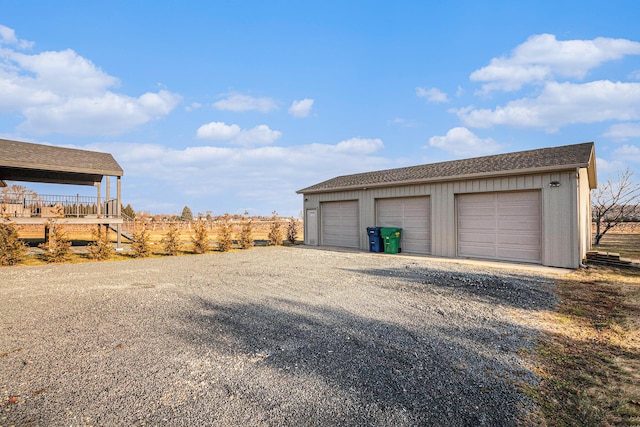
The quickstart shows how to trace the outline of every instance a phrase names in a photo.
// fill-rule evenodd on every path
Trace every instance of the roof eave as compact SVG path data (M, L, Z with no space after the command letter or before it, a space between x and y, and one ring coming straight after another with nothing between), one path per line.
M591 168L592 159L587 163L561 165L550 167L549 166L534 168L519 169L504 171L497 171L460 175L444 177L440 177L412 180L365 184L354 185L314 190L307 188L296 191L297 194L314 194L343 191L368 189L403 185L411 185L444 182L457 181L480 178L503 177L517 175L527 175L539 173L564 171L585 168L589 171L593 171L595 181L595 164ZM589 172L590 188L594 188L592 183L592 176Z
M49 165L28 163L24 162L18 162L6 161L1 165L4 167L9 167L30 170L46 170L59 172L78 173L92 174L106 176L114 176L118 177L123 175L123 169L97 169L82 167L62 167Z

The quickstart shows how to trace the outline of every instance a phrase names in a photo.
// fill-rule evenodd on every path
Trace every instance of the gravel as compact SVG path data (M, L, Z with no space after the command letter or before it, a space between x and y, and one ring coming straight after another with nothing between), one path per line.
M535 384L537 379L518 355L533 346L538 332L535 324L523 326L512 313L552 309L555 303L552 279L527 272L441 262L431 258L327 250L305 247L255 248L249 251L128 261L0 268L0 425L178 425L279 426L283 425L402 426L429 425L470 426L524 425L535 406L519 389L518 384Z

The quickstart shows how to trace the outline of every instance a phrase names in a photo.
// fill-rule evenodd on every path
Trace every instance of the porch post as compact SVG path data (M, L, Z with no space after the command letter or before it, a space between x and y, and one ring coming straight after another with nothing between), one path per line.
M99 183L96 183L97 187L97 214L100 219L101 215L101 182L97 182Z
M116 202L115 213L117 218L122 219L121 210L121 178L119 175L117 178L117 189ZM122 224L118 223L116 228L117 230L117 236L116 249L120 249L121 247Z
M109 205L110 199L110 176L106 176L106 185L105 206L105 214L108 216L113 215L112 209Z

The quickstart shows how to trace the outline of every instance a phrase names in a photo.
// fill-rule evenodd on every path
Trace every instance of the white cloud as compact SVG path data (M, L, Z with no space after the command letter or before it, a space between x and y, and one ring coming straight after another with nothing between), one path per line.
M221 110L237 112L243 112L255 110L263 113L267 113L278 108L277 104L273 99L265 97L261 98L256 98L251 96L234 93L231 94L228 94L226 98L216 102L213 104L216 109Z
M259 125L251 129L245 130L236 124L228 125L223 122L212 122L200 127L196 133L196 137L200 139L218 141L225 141L245 146L266 145L274 142L281 137L282 132L270 129L268 125Z
M339 142L336 146L336 150L337 152L361 154L370 154L374 153L378 151L384 147L383 141L378 138L371 139L365 138L353 138Z
M599 157L596 157L596 165L597 171L599 175L608 175L619 171L625 168L624 164L620 161L616 160L609 161ZM599 181L603 181L603 179L599 177Z
M640 138L640 122L633 122L631 123L622 123L611 125L607 130L602 136L615 140L620 141L625 141L631 138Z
M192 103L185 107L185 110L189 112L202 108L202 104L198 102L192 102Z
M473 72L470 77L471 81L485 82L482 91L486 93L495 90L513 91L521 88L524 84L540 82L560 77L575 78L582 79L592 69L608 61L617 60L627 55L640 55L640 42L623 39L616 39L600 37L592 40L578 40L558 41L554 35L550 34L533 35L525 42L514 49L509 57L492 58L489 65Z
M565 125L581 123L593 123L613 120L628 121L640 119L640 83L626 83L603 80L580 84L550 82L546 83L542 92L535 98L524 98L512 101L493 110L468 107L454 111L465 125L471 127L486 128L496 125L504 125L527 128L540 128L552 132Z
M149 121L160 118L170 113L180 101L180 96L165 90L154 93L146 93L136 98L109 90L119 84L119 80L98 68L89 60L79 55L71 49L30 54L23 53L16 50L30 45L16 37L12 29L0 25L0 43L18 47L0 48L0 112L19 113L25 120L17 127L20 131L40 135L54 133L70 135L114 135L129 131Z
M69 135L116 135L133 129L151 120L168 114L179 102L180 97L167 91L161 91L157 93L147 93L138 98L108 92L99 97L87 98L70 98L60 103L27 107L22 112L26 120L17 127L21 131L36 134L48 134L55 133Z
M33 47L33 42L28 41L20 39L18 39L16 35L14 30L10 28L0 24L0 45L4 44L9 45L13 45L21 49L27 49Z
M241 132L241 128L237 124L228 125L223 122L212 122L202 126L198 129L196 134L197 138L201 139L214 140L229 140L238 136Z
M153 144L123 143L96 143L82 148L112 153L125 172L122 191L125 204L131 202L135 209L179 214L185 203L185 194L189 193L189 205L195 212L209 210L218 213L226 212L243 212L248 205L254 207L257 214L268 214L276 209L282 216L297 215L302 206L301 197L294 191L336 176L400 166L374 154L375 148L382 148L382 141L375 139L352 138L335 144L314 143L294 146L195 146L179 149ZM162 206L158 206L158 200L162 200Z
M35 74L37 78L32 82L40 88L54 88L57 94L65 96L92 96L102 94L109 88L119 84L118 79L109 75L97 67L89 60L80 56L72 50L68 49L63 51L50 51L32 55L17 53L11 54L11 59L19 66L22 71Z
M292 116L300 118L306 117L309 115L314 103L314 99L305 98L301 100L294 100L288 111Z
M406 119L398 117L392 120L388 121L388 124L398 125L404 127L410 128L418 126L418 122L414 120Z
M273 143L282 136L282 132L270 129L268 125L259 125L251 129L241 132L236 139L237 143L244 146L264 145Z
M447 94L443 92L436 88L429 88L429 89L422 87L416 87L416 95L419 97L426 98L428 102L435 103L443 103L449 101Z
M626 144L614 150L613 155L615 158L629 162L640 163L640 147Z
M481 138L476 135L464 127L456 127L449 130L445 136L432 136L429 141L429 146L439 148L452 153L457 156L470 157L495 153L503 147L491 138Z

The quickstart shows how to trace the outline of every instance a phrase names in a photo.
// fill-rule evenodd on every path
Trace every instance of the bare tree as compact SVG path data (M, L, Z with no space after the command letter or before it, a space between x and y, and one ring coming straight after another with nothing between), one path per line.
M596 225L596 231L593 242L596 246L605 234L610 230L615 227L626 219L632 217L640 212L640 184L633 182L631 178L633 174L628 167L625 171L618 174L617 180L613 181L609 180L600 186L592 192L592 219Z
M38 196L36 192L25 187L21 185L13 184L8 186L0 188L0 195L4 203L22 203L24 199L36 199Z

